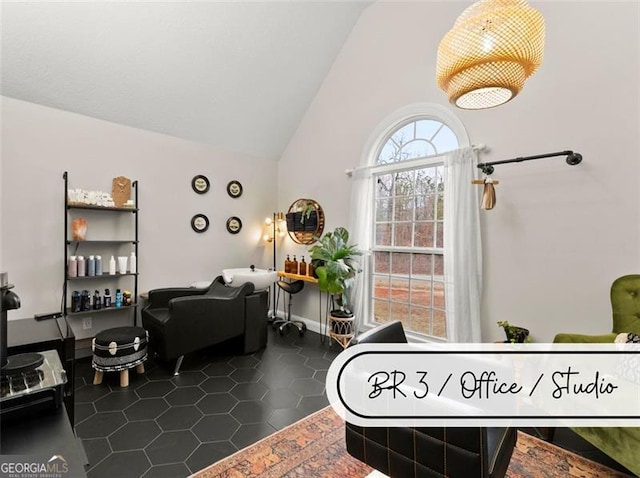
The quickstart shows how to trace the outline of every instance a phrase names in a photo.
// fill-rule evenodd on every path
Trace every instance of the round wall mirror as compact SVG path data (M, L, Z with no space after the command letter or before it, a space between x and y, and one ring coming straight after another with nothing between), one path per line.
M292 240L297 243L307 245L315 243L320 237L324 229L325 221L325 217L322 207L315 201L311 199L296 199L291 205L286 215L287 225L287 230Z

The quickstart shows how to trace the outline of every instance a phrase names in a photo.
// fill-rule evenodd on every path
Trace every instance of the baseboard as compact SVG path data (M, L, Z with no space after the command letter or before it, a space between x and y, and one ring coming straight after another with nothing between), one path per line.
M321 335L328 335L326 331L321 331L321 327L319 323L319 319L312 320L295 314L291 314L292 321L293 320L304 322L307 327L307 329L312 331ZM284 311L279 311L278 316L280 319L285 317ZM327 318L323 319L323 324L322 328L324 329L324 321ZM269 313L271 314L272 312L270 309Z

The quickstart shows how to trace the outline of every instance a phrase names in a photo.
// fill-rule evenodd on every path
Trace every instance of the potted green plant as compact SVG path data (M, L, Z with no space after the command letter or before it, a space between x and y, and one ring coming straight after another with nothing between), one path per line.
M325 233L309 251L318 281L319 289L330 294L332 299L332 308L329 319L334 333L341 336L348 336L353 334L353 314L350 299L350 293L356 282L357 274L361 271L356 257L362 255L355 244L349 244L349 233L344 227L337 227L334 231Z
M522 343L529 342L532 340L529 336L529 330L525 328L510 325L508 321L498 321L496 324L504 329L507 340L506 342L517 343Z

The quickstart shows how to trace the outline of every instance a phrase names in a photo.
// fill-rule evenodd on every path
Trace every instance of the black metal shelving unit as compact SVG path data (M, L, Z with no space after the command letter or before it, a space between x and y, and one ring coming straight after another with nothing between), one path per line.
M103 313L122 313L126 311L133 314L133 324L137 326L137 307L139 267L139 247L138 230L139 214L138 181L132 181L132 189L134 201L134 208L120 207L104 207L100 206L69 203L68 192L68 186L69 176L66 170L63 175L64 183L64 202L65 206L64 221L64 269L63 308L66 316L71 317L91 315ZM136 257L136 272L110 274L106 273L94 276L69 277L67 264L71 255L69 250L73 247L77 253L83 246L112 246L117 247L131 243ZM133 214L132 229L135 238L127 240L112 240L108 239L92 240L73 240L69 238L69 216L71 210L85 210L100 211L106 213L122 214L126 213ZM109 281L117 284L122 277L130 277L133 283L132 304L127 306L96 309L77 312L72 312L68 305L69 283L80 283L84 281L91 283ZM108 265L108 261L103 259L103 268ZM114 291L118 288L123 289L123 287L114 287ZM114 299L111 304L116 304Z

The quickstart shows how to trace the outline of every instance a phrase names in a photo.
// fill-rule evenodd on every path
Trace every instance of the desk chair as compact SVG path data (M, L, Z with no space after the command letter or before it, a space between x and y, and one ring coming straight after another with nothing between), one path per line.
M300 292L304 287L304 281L300 280L296 280L291 282L281 281L277 281L277 286L287 294L288 298L286 306L287 311L285 319L275 319L272 324L274 328L278 328L280 334L284 335L286 329L292 326L296 327L300 336L303 336L307 328L305 323L301 321L291 320L291 312L292 296Z

